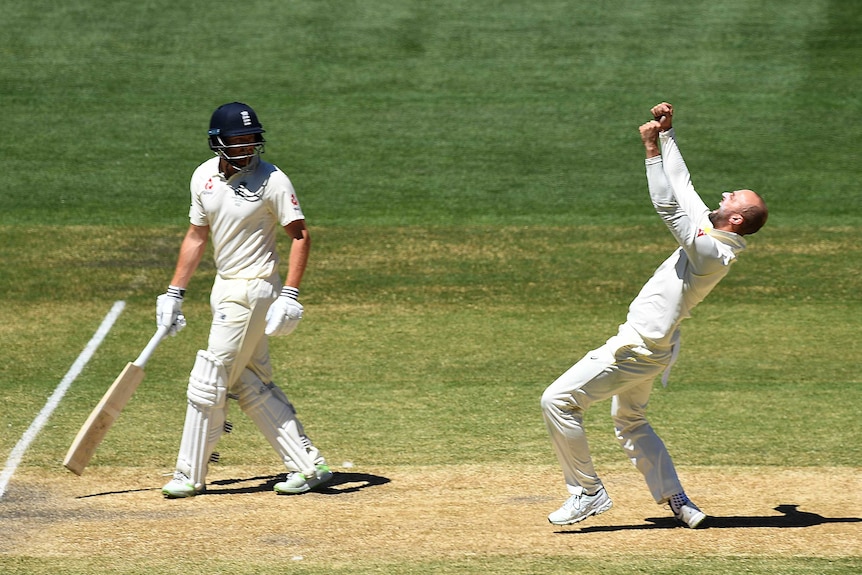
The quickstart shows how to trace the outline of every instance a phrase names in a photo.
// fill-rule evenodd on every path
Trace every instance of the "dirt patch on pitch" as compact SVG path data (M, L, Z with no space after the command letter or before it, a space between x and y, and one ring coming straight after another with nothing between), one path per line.
M683 549L690 554L775 556L852 557L861 556L862 486L858 469L840 468L781 469L753 468L732 470L693 468L681 470L690 495L711 517L707 530L678 529L667 510L653 503L639 475L628 469L605 474L604 479L615 506L609 512L569 528L551 526L545 518L566 496L557 469L480 466L337 469L333 483L320 493L278 497L270 490L276 478L260 468L218 467L211 473L209 492L189 500L163 500L159 489L166 478L141 469L91 470L80 478L64 472L47 475L20 469L0 503L0 555L36 557L116 557L124 562L158 560L168 547L172 554L189 559L225 556L258 560L311 560L318 569L321 564L363 560L441 559L488 555L547 556L672 555Z

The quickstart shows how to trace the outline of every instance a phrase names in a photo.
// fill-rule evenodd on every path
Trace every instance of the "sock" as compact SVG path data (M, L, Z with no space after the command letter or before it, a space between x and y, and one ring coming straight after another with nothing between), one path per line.
M672 496L670 499L671 508L674 513L678 513L680 508L689 501L689 500L685 493L681 492Z

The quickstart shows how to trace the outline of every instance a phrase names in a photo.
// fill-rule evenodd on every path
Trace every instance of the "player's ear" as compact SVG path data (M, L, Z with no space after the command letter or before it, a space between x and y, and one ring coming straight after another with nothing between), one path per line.
M730 216L728 220L730 224L737 226L741 225L744 221L744 218L742 214L736 213Z

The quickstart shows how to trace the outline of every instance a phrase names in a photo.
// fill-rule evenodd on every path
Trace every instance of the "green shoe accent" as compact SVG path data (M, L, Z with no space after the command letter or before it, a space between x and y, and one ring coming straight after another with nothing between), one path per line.
M275 484L274 491L279 494L298 494L303 493L324 485L332 479L333 474L328 466L324 464L320 464L316 466L316 475L310 478L299 472L292 472L287 475L286 480Z
M180 472L175 472L173 479L162 488L163 495L167 498L182 498L193 497L205 489L196 489L194 485L184 473Z

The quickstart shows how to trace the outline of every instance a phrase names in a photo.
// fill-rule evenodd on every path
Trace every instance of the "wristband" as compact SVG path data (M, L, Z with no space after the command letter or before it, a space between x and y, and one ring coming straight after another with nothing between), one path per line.
M184 295L186 291L185 289L176 286L170 285L167 290L166 294L171 297L178 300L182 301L184 299Z
M281 291L280 296L285 297L292 298L290 299L298 300L299 288L288 286L283 286Z

